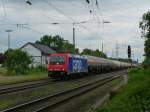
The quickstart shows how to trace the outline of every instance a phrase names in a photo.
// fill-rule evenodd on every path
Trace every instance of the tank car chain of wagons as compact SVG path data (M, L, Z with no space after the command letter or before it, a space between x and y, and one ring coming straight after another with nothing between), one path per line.
M106 59L92 56L82 55L78 55L67 53L57 53L49 55L48 73L48 77L53 78L60 78L72 76L74 75L85 74L85 75L89 73L96 73L107 72L115 70L119 70L127 68L131 66L131 65L132 64L123 62L112 60Z

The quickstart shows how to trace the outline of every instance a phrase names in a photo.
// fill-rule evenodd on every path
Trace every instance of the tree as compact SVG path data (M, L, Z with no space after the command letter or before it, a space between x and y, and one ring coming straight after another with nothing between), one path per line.
M74 53L75 51L74 45L68 42L70 41L67 40L63 42L63 52L65 52Z
M85 55L89 55L98 57L107 58L106 54L105 54L97 49L96 50L86 49L88 48L84 49L83 50L81 54Z
M41 37L40 41L36 41L36 43L37 43L49 46L50 47L59 52L62 50L63 42L63 38L58 35L54 36L49 35L51 36L47 35L43 35L45 36Z
M21 49L18 49L14 50L9 50L5 52L6 58L4 65L7 69L8 72L16 74L25 74L29 68L29 64L31 64L31 57L29 56L28 55L26 52L19 50Z
M145 38L145 42L144 46L145 46L144 50L145 52L144 57L145 55L145 61L146 63L150 62L150 11L148 11L148 12L143 14L142 20L139 25L139 27L140 27L142 31L141 30L142 36L143 37Z
M91 57L93 53L91 52L94 52L90 49L86 48L82 50L84 51L81 52L81 54L86 55L91 55Z
M0 64L1 64L5 61L6 57L4 54L0 53Z
M73 45L74 44L69 43L69 41L68 40L64 40L63 38L58 35L54 36L50 35L43 35L45 36L41 37L40 41L37 41L35 42L41 44L46 45L52 48L58 52L67 52L74 53L75 49Z
M105 54L97 49L93 51L93 55L98 57L107 58L106 54Z

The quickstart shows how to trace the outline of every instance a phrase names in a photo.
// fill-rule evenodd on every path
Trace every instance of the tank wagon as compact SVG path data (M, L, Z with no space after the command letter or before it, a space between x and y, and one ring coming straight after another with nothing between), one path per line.
M49 55L48 73L48 77L53 78L61 78L67 76L77 75L80 74L97 73L108 72L110 71L124 69L130 67L131 64L118 61L111 60L97 57L84 55L76 55L68 53L55 53L57 54L53 54Z

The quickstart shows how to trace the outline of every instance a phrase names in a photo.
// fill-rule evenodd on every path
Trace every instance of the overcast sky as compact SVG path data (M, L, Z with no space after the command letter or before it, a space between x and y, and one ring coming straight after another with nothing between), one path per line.
M72 41L72 33L73 23L75 23L76 46L81 50L85 48L97 49L97 48L101 50L101 44L104 43L104 52L109 56L116 57L116 44L118 44L119 57L127 58L127 45L131 45L133 53L133 57L142 61L144 52L143 50L144 46L144 39L140 37L139 21L141 20L142 15L150 9L150 0L98 0L98 8L95 4L95 0L90 0L90 4L87 3L86 0L30 0L32 5L27 4L25 0L0 0L0 52L4 52L8 47L7 38L8 34L4 31L8 29L14 30L11 33L11 48L18 48L28 42L34 42L40 39L41 36L45 34L53 35L57 34L61 36L66 40ZM111 23L102 24L103 20L108 21ZM56 26L50 23L61 23ZM76 23L85 21L86 23L79 24ZM17 28L17 24L21 24ZM92 10L92 13L89 11Z

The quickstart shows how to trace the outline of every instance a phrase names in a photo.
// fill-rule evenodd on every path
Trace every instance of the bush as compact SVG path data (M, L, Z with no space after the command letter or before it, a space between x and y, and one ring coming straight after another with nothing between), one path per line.
M150 88L149 90L150 84L150 70L148 69L141 68L139 69L134 69L130 71L129 83L125 86L119 90L118 94L106 105L102 108L97 110L97 112L149 112L150 108Z
M1 64L5 61L6 57L4 54L0 53L0 64Z
M9 50L5 53L6 55L6 59L4 65L7 69L8 72L14 74L25 74L29 69L29 65L31 62L31 57L29 56L28 55L26 52L19 50L21 49L17 49L15 50Z
M38 66L36 67L32 67L30 68L30 72L47 72L47 67L45 66Z

